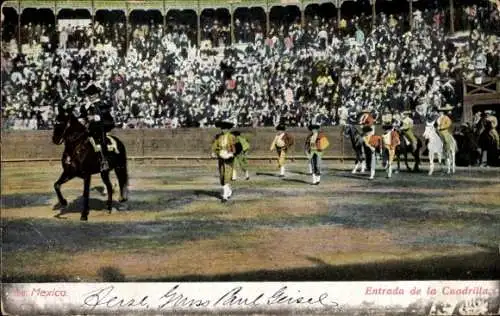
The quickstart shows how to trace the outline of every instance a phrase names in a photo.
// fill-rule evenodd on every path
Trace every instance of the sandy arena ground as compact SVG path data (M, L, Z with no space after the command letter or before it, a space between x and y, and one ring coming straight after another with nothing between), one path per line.
M277 178L275 162L251 162L251 180L240 179L233 184L233 198L229 203L221 204L215 162L129 162L130 200L111 214L105 210L105 201L99 176L93 176L91 196L91 211L88 222L79 222L83 181L76 179L63 186L63 193L70 204L64 212L52 210L57 201L52 185L61 171L60 163L8 163L2 165L2 195L3 279L8 282L52 281L122 281L221 280L365 280L426 279L487 279L500 277L500 169L459 168L457 174L450 176L439 172L430 177L424 172L418 174L403 172L388 180L380 170L375 180L369 181L366 175L350 175L351 163L325 162L320 186L311 186L304 162L291 163L287 178Z

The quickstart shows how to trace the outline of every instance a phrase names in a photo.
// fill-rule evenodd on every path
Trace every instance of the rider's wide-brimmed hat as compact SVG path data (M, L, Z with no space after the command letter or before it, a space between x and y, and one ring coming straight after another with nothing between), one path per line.
M215 126L224 130L225 129L230 129L234 127L234 123L229 121L223 120L224 121L219 121L215 123Z
M364 132L362 133L367 133L372 131L372 128L369 126L363 126L362 131Z
M455 108L449 104L447 104L443 107L439 107L438 110L438 111L443 112L447 111L451 111Z
M309 124L308 129L311 131L315 130L319 130L320 129L320 125L316 124Z
M276 128L277 131L284 131L286 130L286 126L283 124L279 124Z
M83 92L88 95L93 95L98 94L102 92L102 90L99 86L94 83L90 83L87 87L84 88Z

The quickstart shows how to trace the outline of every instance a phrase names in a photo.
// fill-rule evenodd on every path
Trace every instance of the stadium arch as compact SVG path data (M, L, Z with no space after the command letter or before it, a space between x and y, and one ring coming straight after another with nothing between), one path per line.
M337 10L337 20L341 21L341 11L343 3L352 2L359 2L362 0L246 0L187 0L183 1L173 0L131 0L123 1L101 0L9 0L2 3L1 9L9 7L12 8L18 12L19 19L22 12L25 8L46 9L52 9L56 18L59 10L66 9L83 9L89 11L93 20L97 10L119 10L125 12L126 23L129 23L130 14L135 10L142 10L146 11L155 10L159 10L165 22L168 10L193 10L197 16L197 39L198 47L201 42L200 29L200 17L203 11L207 9L225 9L229 11L230 19L231 37L234 41L234 15L236 10L240 8L261 8L264 12L266 16L266 35L270 30L270 16L272 8L295 6L300 13L300 20L303 25L306 23L306 10L309 5L313 5L332 4ZM368 0L372 8L372 16L374 17L376 13L376 4L381 2L394 1L397 0ZM413 0L405 0L409 3L410 17L411 19L412 6ZM451 1L449 6L453 7L453 1ZM449 14L454 14L452 9Z

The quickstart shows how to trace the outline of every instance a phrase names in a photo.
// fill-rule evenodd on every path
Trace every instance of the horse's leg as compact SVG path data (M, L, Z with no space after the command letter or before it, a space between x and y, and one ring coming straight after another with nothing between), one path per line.
M102 172L101 173L101 177L106 187L107 193L107 208L109 212L110 214L112 210L112 193L113 195L112 185L109 176L109 171L104 171Z
M357 173L357 170L359 165L359 161L356 157L355 164L355 165L351 173L353 174Z
M415 165L413 170L414 172L418 172L419 171L420 159L420 146L417 146L417 150L413 153L414 159L415 157Z
M397 150L395 154L395 158L397 162L397 170L395 170L395 173L399 173L400 169L400 161L401 149Z
M433 174L434 168L434 153L433 153L429 151L429 172L428 174L429 176Z
M361 160L362 165L361 168L361 172L364 173L368 168L367 163L368 165L368 156L365 149L364 150L364 145L361 150L361 157L365 157Z
M370 167L371 165L370 174L370 178L368 179L374 179L376 166L376 153L373 151L371 154L371 162Z
M445 155L446 157L445 156L446 166L446 173L449 174L451 173L451 159L449 153L449 152Z
M70 175L68 171L64 170L60 177L59 178L54 184L54 188L58 198L58 204L53 208L55 209L67 206L67 201L63 196L60 189L62 185L63 184L74 178L74 175Z
M128 199L128 173L126 165L124 166L117 166L115 169L115 173L117 177L120 188L120 195L119 202L126 202Z
M443 154L442 152L438 152L437 154L438 158L438 162L440 169L441 172L443 169L443 165L444 163L443 158Z
M392 176L392 164L394 157L394 155L389 149L388 154L388 158L387 165L388 163L387 174L387 178L391 178Z
M411 171L411 169L408 163L408 149L404 151L405 164L407 169L407 171Z
M452 173L454 174L456 171L456 154L455 150L457 149L455 149L452 154Z
M85 221L89 220L88 219L89 209L89 195L91 179L91 175L89 174L84 177L84 183L83 202L83 209L81 213L81 217L80 220Z

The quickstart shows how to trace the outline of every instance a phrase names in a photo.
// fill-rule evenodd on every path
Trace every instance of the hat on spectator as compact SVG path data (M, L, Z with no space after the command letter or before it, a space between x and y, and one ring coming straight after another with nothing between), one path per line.
M439 106L438 111L443 112L451 111L455 108L449 104L446 104L444 107L440 107Z
M88 85L84 88L83 92L88 95L93 95L98 94L102 92L102 89L94 82L90 82L89 85Z

